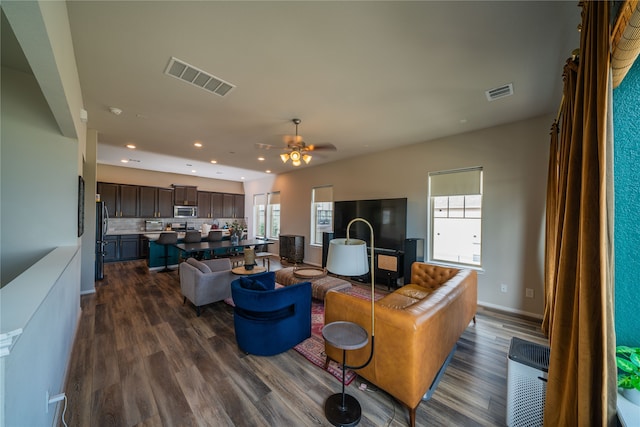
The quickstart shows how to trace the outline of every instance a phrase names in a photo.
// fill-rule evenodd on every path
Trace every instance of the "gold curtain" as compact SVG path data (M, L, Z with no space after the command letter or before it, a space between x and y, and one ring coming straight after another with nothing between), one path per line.
M612 252L610 247L607 181L609 163L607 139L610 58L609 53L609 2L582 2L582 25L579 66L569 60L564 71L565 88L561 123L553 126L549 168L545 265L545 309L543 329L549 337L551 349L544 419L545 426L598 426L615 425L616 386L615 341L613 314Z

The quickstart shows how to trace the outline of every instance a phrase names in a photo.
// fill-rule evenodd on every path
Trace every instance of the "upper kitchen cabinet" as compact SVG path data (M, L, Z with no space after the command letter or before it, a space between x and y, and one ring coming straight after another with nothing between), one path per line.
M140 217L147 218L151 217L156 218L168 218L173 217L173 207L174 189L140 186Z
M223 194L222 197L223 218L244 218L244 195L238 194Z
M197 202L198 210L198 218L213 218L212 214L212 210L211 197L212 193L206 192L198 191L197 196L198 204Z
M223 218L223 193L211 193L211 208L212 218Z
M103 183L98 183L98 192L102 201L104 201L109 213L112 218L133 218L138 216L139 208L139 187L137 186L119 184Z
M197 206L198 202L197 198L198 194L197 187L195 186L186 186L174 185L174 205L183 206Z

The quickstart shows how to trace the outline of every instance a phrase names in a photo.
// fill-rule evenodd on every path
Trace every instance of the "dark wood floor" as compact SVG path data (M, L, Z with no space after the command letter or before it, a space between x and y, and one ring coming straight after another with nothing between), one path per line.
M234 334L232 309L223 302L210 304L198 318L192 306L183 304L177 272L165 274L149 272L144 261L106 264L105 280L97 283L96 293L81 297L82 313L74 346L65 391L70 403L65 418L69 426L327 426L322 407L326 397L340 391L340 383L331 375L310 363L294 350L270 357L246 355L237 349ZM458 349L432 399L421 403L417 412L417 426L505 426L507 356L510 339L514 336L540 343L546 343L537 322L494 311L479 309L476 326L469 326L458 343ZM361 426L408 426L408 411L387 394L370 386L367 392L358 389L359 379L346 389L360 401L363 411Z

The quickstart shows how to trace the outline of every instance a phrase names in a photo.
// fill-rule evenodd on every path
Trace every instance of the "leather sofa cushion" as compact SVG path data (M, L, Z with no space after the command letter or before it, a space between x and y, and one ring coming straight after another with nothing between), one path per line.
M389 294L380 300L375 304L378 306L382 306L394 309L401 310L406 308L421 300L394 292Z
M211 273L212 271L209 267L209 266L199 261L194 258L188 258L186 262L199 270L203 273Z

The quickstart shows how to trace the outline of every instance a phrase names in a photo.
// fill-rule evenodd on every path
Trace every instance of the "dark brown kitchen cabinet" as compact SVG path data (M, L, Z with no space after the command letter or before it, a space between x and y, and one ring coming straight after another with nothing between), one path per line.
M165 188L158 188L158 202L157 206L158 212L158 217L163 218L169 218L173 217L173 210L174 190Z
M139 216L143 218L168 218L173 217L173 189L141 186L139 190L140 192L140 210Z
M223 194L221 193L212 193L211 196L211 200L212 218L222 218L223 216Z
M212 218L212 212L211 197L212 193L208 192L204 192L198 191L197 195L198 203L197 202L198 210L198 218Z
M174 205L185 206L197 206L197 186L182 186L174 185Z
M238 194L223 194L223 218L244 218L244 195Z
M102 201L106 204L110 217L115 218L133 218L138 217L139 207L139 187L131 185L104 183L98 183L98 192Z
M245 206L245 199L244 195L240 195L236 194L234 196L234 218L244 218Z
M223 213L222 217L225 218L234 218L235 203L234 196L233 194L223 194Z

